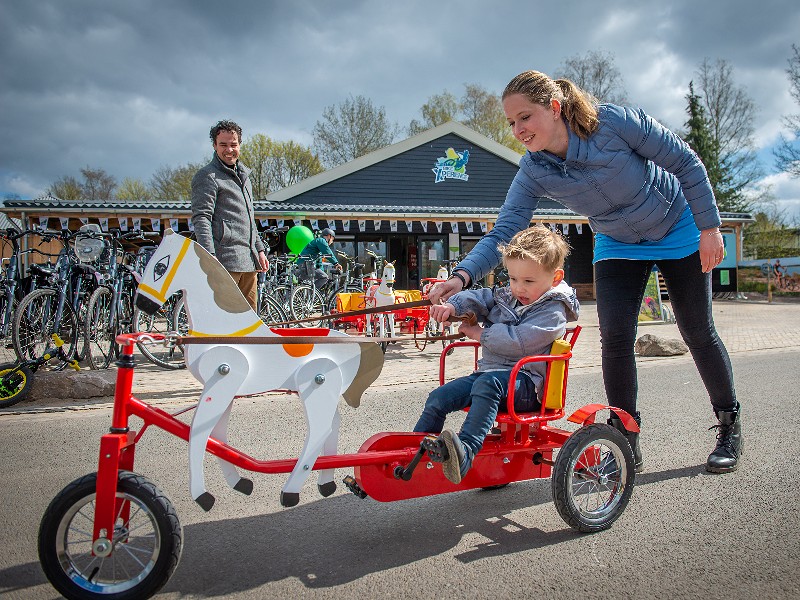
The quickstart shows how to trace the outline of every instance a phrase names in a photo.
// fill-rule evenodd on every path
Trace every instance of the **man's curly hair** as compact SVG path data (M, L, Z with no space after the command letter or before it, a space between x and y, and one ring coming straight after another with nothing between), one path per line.
M532 260L551 272L563 268L565 260L570 251L569 245L561 234L541 225L535 225L516 234L508 244L499 244L498 249L502 255L504 267L508 259Z
M223 131L229 132L237 134L240 145L242 141L242 129L236 122L229 120L222 120L210 129L210 138L215 145L218 134Z

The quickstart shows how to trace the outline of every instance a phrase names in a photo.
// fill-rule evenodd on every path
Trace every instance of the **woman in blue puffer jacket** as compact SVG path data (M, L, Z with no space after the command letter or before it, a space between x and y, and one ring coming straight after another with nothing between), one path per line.
M527 149L494 227L458 266L452 277L432 290L431 301L438 302L488 274L499 262L498 243L507 243L516 232L528 227L541 197L552 198L587 218L595 234L595 281L602 346L603 377L608 402L640 418L636 406L638 389L634 349L639 309L652 267L657 264L663 275L680 332L691 351L719 421L716 447L707 460L706 469L714 473L736 470L742 446L740 406L736 399L730 358L714 327L711 304L711 270L722 261L724 245L719 229L721 221L706 170L697 155L679 137L640 110L596 102L569 80L554 80L541 72L527 71L512 79L503 93L504 111L516 137ZM643 468L638 434L626 434L635 454L637 472ZM609 422L624 431L621 422L613 418Z

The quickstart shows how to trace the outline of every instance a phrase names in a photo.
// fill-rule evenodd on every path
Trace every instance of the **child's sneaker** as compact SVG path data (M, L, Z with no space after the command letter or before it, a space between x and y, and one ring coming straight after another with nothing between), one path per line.
M448 480L455 484L459 484L469 468L468 451L464 446L459 437L454 433L449 430L444 430L439 437L444 443L448 451L448 457L443 463L443 473Z

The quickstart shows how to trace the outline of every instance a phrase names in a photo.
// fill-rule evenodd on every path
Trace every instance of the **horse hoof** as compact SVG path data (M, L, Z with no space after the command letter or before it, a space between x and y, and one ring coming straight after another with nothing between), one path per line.
M299 493L295 493L281 492L280 497L280 502L282 506L287 507L291 507L297 505L299 502Z
M208 492L205 492L195 499L195 500L202 509L207 512L211 510L215 502L215 497Z
M319 484L318 487L319 492L323 497L327 497L333 494L337 487L335 481L331 481L324 484Z
M245 495L251 495L253 488L253 482L246 478L241 478L234 487L233 489Z

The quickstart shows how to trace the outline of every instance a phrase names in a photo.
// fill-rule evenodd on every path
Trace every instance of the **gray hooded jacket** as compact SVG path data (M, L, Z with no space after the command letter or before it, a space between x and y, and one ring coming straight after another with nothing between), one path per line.
M485 328L481 336L482 356L478 363L478 371L511 370L518 360L526 356L549 354L552 343L564 335L567 323L578 319L580 309L575 290L563 281L532 303L524 306L514 299L509 288L466 290L454 295L447 300L455 307L456 315L472 311ZM537 394L541 397L546 366L544 362L528 363L524 368L531 376L536 386Z

